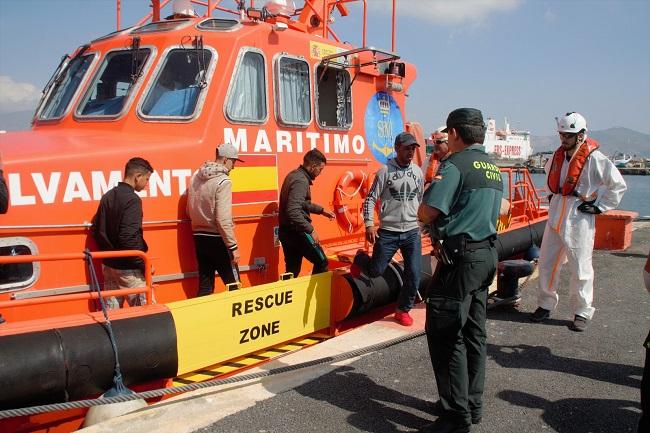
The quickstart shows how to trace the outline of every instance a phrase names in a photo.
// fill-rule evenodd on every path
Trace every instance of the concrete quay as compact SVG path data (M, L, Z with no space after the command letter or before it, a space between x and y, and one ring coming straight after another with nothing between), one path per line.
M643 287L642 272L650 244L650 222L635 222L631 247L625 251L594 251L596 313L584 334L568 330L570 319L567 271L563 272L559 306L547 323L539 324L530 323L527 315L536 308L536 278L523 289L521 305L517 309L490 310L488 314L488 359L483 421L471 429L475 433L531 433L536 432L585 433L635 432L640 414L639 394L644 356L643 341L650 327L650 296ZM425 337L417 336L409 341L336 364L327 364L247 382L223 386L181 395L145 409L81 430L85 433L123 432L276 433L330 432L334 433L357 432L391 433L415 431L436 419L435 403L438 399ZM344 353L409 334L423 332L424 308L420 303L412 313L416 321L413 327L404 328L387 318L263 365L256 370L268 370Z

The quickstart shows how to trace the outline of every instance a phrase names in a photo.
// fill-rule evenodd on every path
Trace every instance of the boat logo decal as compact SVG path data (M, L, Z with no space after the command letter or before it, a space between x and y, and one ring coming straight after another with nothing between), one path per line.
M366 108L365 117L365 132L372 154L376 160L384 165L390 157L394 156L394 142L395 136L404 130L401 109L394 99L388 94L384 92L377 92L370 100Z
M319 60L327 56L335 54L344 50L335 46L315 41L310 41L310 48L309 50L311 59ZM341 58L337 58L337 60Z

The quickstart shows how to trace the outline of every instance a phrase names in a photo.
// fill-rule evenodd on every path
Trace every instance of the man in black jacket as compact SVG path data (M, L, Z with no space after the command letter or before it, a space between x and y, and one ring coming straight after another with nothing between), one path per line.
M312 225L310 214L317 214L327 216L330 220L335 217L333 212L326 210L321 206L311 202L310 186L326 165L326 158L318 149L312 149L303 156L303 164L288 174L283 183L280 194L279 217L279 238L283 248L285 258L286 272L291 272L295 277L299 276L303 257L315 265L312 274L325 272L328 267L328 261L319 242L319 238Z
M132 250L148 251L148 247L143 237L142 224L143 213L141 198L135 193L144 189L147 185L153 169L149 162L141 158L137 157L129 160L125 166L124 180L104 195L101 200L96 214L93 219L92 233L101 251ZM142 259L137 257L103 259L104 286L106 290L145 287L144 270L144 263ZM128 295L129 306L143 305L147 302L144 294ZM120 308L124 301L123 297L107 298L109 308Z
M3 167L1 155L0 156L0 214L4 214L7 213L9 201L8 192L6 184L4 179L2 167Z
M0 214L5 214L8 209L8 192L6 184L4 179L2 167L2 160L0 154ZM0 313L0 324L4 323L5 319L3 317Z

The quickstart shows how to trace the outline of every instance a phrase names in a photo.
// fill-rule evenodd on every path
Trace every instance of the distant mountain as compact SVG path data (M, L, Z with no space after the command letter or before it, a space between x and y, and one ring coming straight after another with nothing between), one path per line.
M622 127L614 127L605 130L595 131L590 131L589 136L601 143L601 151L607 155L612 155L617 152L622 152L639 156L650 157L650 135L626 128ZM553 151L559 146L559 138L556 134L552 136L532 136L531 141L534 152Z
M34 114L34 110L27 110L23 111L8 113L0 113L0 130L13 131L17 131L26 130L30 129L30 123Z

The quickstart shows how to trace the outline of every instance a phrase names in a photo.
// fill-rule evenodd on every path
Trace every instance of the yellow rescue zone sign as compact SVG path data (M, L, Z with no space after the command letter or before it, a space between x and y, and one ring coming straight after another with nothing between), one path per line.
M330 325L331 272L282 281L168 304L175 323L177 339L178 367L178 375L186 373L280 343L326 328Z

